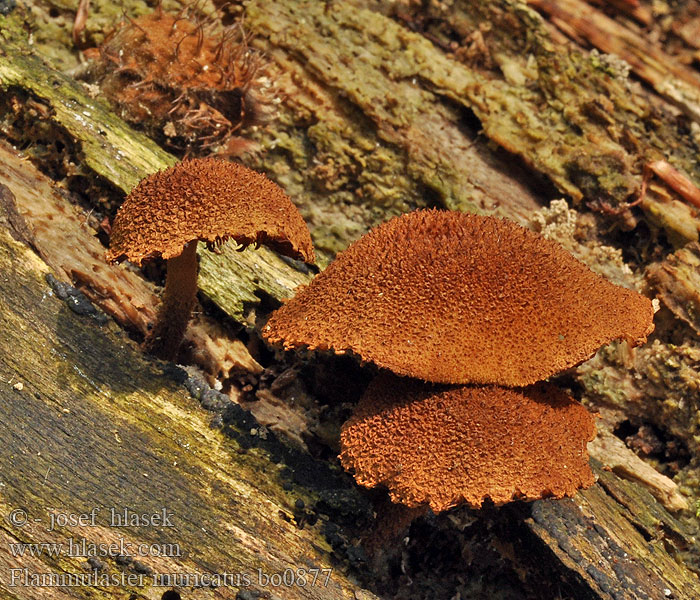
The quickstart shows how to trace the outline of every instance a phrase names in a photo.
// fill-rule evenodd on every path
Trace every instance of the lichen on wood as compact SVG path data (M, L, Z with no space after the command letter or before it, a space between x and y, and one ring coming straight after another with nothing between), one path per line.
M696 143L663 106L626 79L620 65L609 57L570 48L527 6L509 0L401 3L418 11L399 14L398 3L366 0L318 3L285 0L245 3L245 26L269 62L259 83L273 107L266 122L250 135L261 151L243 158L246 164L268 172L299 204L327 261L367 229L394 214L425 205L498 213L526 224L533 210L558 193L544 179L586 206L602 199L614 209L634 198L645 160L662 155L697 179ZM150 453L135 446L133 459L164 473L148 491L170 499L172 482L192 481L196 492L187 499L218 502L215 518L232 525L225 536L215 529L215 547L235 539L267 556L271 547L254 546L247 534L262 520L264 536L278 531L256 511L259 503L275 517L277 468L259 449L237 457L244 446L209 431L198 407L129 349L132 343L109 332L112 353L100 367L107 372L126 354L136 359L133 384L152 396L119 391L112 401L92 358L78 351L103 347L92 320L74 325L79 339L70 337L71 325L57 330L62 368L44 369L70 390L52 396L36 367L48 359L31 349L29 362L2 362L0 389L20 422L34 410L48 429L69 446L48 445L63 459L67 447L83 453L80 464L105 474L101 482L111 495L116 470L108 460L126 450L111 443L110 419L133 426L128 449L140 440L150 445ZM594 501L589 497L539 510L538 505L512 507L518 516L509 522L507 512L478 514L478 523L502 523L508 532L489 529L485 539L513 562L517 583L534 544L538 564L529 566L530 577L541 574L544 563L558 572L551 586L575 582L583 597L610 598L621 582L647 575L629 563L668 567L669 588L681 596L698 558L676 552L676 541L693 543L650 496L638 493L637 486L603 470ZM104 188L111 186L119 197L149 171L175 160L114 119L107 107L97 112L82 89L60 74L58 91L51 95L55 72L33 56L16 18L9 28L0 19L0 85L5 99L16 97L25 122L38 121L68 145L63 157ZM588 398L621 392L609 401L620 407L621 418L650 419L692 444L695 432L696 395L682 403L683 395L697 387L697 347L661 342L635 359L623 351L595 374L582 370L576 375ZM252 252L239 256L229 247L223 256L203 255L200 287L236 319L253 319L247 309L268 293L278 298L311 276L265 254ZM652 204L647 197L641 207L650 222L661 225L679 246L697 237L696 215L660 201ZM640 278L625 271L620 251L601 246L602 232L581 255L607 275L635 285ZM67 428L50 406L70 409L106 439L103 443L87 432L87 450L59 437L66 431L79 438L83 430ZM13 311L8 343L20 348L18 338L38 339L37 348L53 338L41 320L21 321ZM56 302L40 278L19 284L17 302L40 311ZM519 547L507 525L520 524L530 509L539 528ZM621 555L609 539L639 531L651 545L632 543L633 559ZM408 543L420 544L421 561L432 559L421 534L435 525L433 517L414 529ZM457 579L479 570L466 559L474 546L465 545L456 553ZM96 115L117 132L105 146L88 139L97 131ZM92 39L98 40L104 15L115 12L98 7L88 25ZM135 167L114 165L119 148L132 154ZM452 586L454 572L444 579L422 572L429 585ZM245 492L228 494L239 463ZM126 481L138 500L147 494L139 477ZM42 141L16 136L31 157ZM188 426L201 433L200 444L183 434ZM23 295L27 289L48 294L44 301ZM308 552L292 540L290 558ZM130 2L126 11L133 16L146 5ZM71 50L64 48L57 64L68 65ZM698 490L697 480L685 479L685 491ZM438 523L453 534L451 515ZM62 323L76 323L66 310L59 315ZM33 470L34 481L43 481L46 469ZM17 492L33 498L28 481ZM63 26L72 7L61 5ZM415 574L425 565L401 564ZM253 404L271 405L262 393ZM236 439L253 439L242 427ZM120 134L135 142L120 147ZM51 35L44 35L40 46L49 47ZM334 447L330 434L322 452ZM5 124L18 115L5 112ZM58 500L74 501L63 491ZM174 455L180 467L166 463ZM60 107L63 94L71 101Z
M551 17L556 23L569 26L571 34L587 40L602 51L616 56L628 63L635 74L651 85L660 95L676 105L695 121L700 123L700 76L692 69L668 54L632 29L622 26L602 11L592 7L581 0L528 0L529 4L534 6Z
M547 548L559 558L559 567L568 581L580 583L572 597L601 599L624 598L639 600L647 598L692 597L698 585L697 575L679 567L679 561L687 548L693 544L692 535L688 529L658 507L648 492L632 483L622 480L594 463L599 484L581 492L576 499L558 501L540 500L533 505L532 516L525 521L526 526L536 537L536 543L546 542Z
M268 167L293 197L301 198L301 210L311 225L315 243L326 257L345 247L372 226L409 209L435 205L477 212L497 211L522 222L528 209L537 208L537 202L518 166L504 156L492 155L467 111L432 90L421 73L434 61L445 64L441 53L420 36L408 33L382 13L340 2L326 13L322 4L299 4L294 2L254 3L247 5L245 25L254 36L250 43L270 57L267 77L273 82L270 93L279 98L271 125L255 135L265 153L253 159Z
M148 138L132 129L114 114L105 104L90 97L86 90L74 80L55 70L31 53L17 40L0 40L0 89L9 94L15 89L29 94L46 109L42 119L46 124L48 137L52 128L64 132L75 143L74 154L65 158L76 163L76 168L85 172L85 168L127 194L143 177L176 163L177 159L163 150ZM225 272L220 265L216 269L217 281L207 282L207 275L217 261L215 257L208 260L207 267L200 282L203 289L216 290L217 297L235 319L244 313L244 304L259 302L258 290L277 298L290 295L292 288L278 285L279 280L300 281L295 268L277 258L266 256L264 260L251 256L242 269L240 279L235 272L238 263L228 260ZM264 272L269 265L274 265L274 274L260 278L257 283L249 274L251 270ZM221 277L230 283L225 287L220 285Z
M675 161L695 175L695 148L679 138L678 131L666 126L660 113L611 61L555 45L539 16L522 4L505 0L495 3L457 2L449 15L428 7L433 30L460 28L460 36L481 28L486 30L486 48L500 69L484 69L459 62L459 54L447 54L421 34L410 32L395 21L360 2L337 5L329 12L320 4L312 6L291 1L273 3L251 2L246 9L247 25L258 37L256 43L286 68L297 60L322 86L334 104L359 109L361 122L375 131L380 143L405 156L413 183L431 191L433 198L449 208L493 210L496 204L489 200L492 183L483 180L488 170L472 175L470 153L464 146L466 139L452 129L461 112L472 111L489 139L522 158L525 163L551 179L562 192L601 208L618 208L635 199L640 187L642 163L672 152ZM300 86L293 86L287 104L294 107ZM518 210L504 202L501 208L510 217Z
M65 543L85 537L88 543L142 544L178 544L161 556L155 550L127 561L101 555L102 573L114 575L141 573L144 586L77 586L83 598L112 598L114 593L161 594L153 585L155 574L176 573L183 575L227 573L247 575L252 582L220 586L218 597L233 598L239 589L265 590L257 578L258 568L263 574L281 573L290 568L330 568L330 550L318 525L301 529L286 515L294 514L297 499L313 506L315 490L284 482L285 464L271 463L268 451L244 446L208 426L210 418L182 389L183 372L146 358L112 325L101 326L73 312L53 294L44 279L49 269L29 248L11 238L4 222L0 228L0 354L0 403L4 417L0 435L0 468L3 492L0 509L4 515L22 507L33 520L27 527L12 526L5 518L0 525L0 567L3 572L0 594L28 598L64 598L62 587L8 587L10 568L28 568L30 573L85 573L86 557L62 555L29 559L13 558L6 544L18 542ZM285 598L353 599L355 587L340 570L334 570L326 586L285 585ZM141 513L170 513L173 526L110 527L110 508ZM94 506L100 510L95 526L68 525L49 532L50 514L88 513ZM305 470L319 469L315 480L322 486L324 468L306 457ZM187 591L190 598L210 598L206 586ZM244 428L237 433L242 439L252 435ZM233 431L237 422L228 420L226 427Z
M260 304L260 290L277 299L291 297L298 286L309 283L313 274L307 270L290 268L289 264L272 251L264 248L240 250L235 249L234 244L223 245L218 254L214 254L202 247L199 252L200 260L200 276L199 287L205 294L234 319L245 322L248 307ZM232 280L230 276L231 271L236 271L236 279Z
M60 129L64 129L79 147L79 156L86 166L126 193L147 174L164 168L174 163L176 159L161 149L146 137L132 130L103 103L90 97L85 89L74 80L49 66L36 55L32 54L19 39L0 40L0 88L6 93L19 89L32 94L45 109L44 118Z
M583 388L583 397L594 406L613 408L618 411L618 423L627 420L638 425L652 423L669 437L675 453L691 461L680 473L677 479L682 491L692 499L699 497L698 475L700 448L700 372L700 348L691 340L675 344L656 339L642 348L631 350L624 345L612 345L600 351L594 358L579 366L577 370L578 379Z

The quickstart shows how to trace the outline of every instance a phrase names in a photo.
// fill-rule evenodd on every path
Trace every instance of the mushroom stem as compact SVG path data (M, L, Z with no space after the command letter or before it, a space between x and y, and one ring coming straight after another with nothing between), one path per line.
M143 349L150 354L164 360L175 360L190 318L191 312L196 299L198 268L196 253L197 241L195 240L185 245L181 254L167 260L166 284L162 297L162 301L153 327L144 340Z
M392 502L387 495L382 495L374 498L371 505L376 516L373 525L362 538L362 546L373 562L376 567L382 561L387 561L395 555L397 550L402 548L400 541L406 534L412 522L428 512L429 504L423 504L416 507L409 507L405 505Z

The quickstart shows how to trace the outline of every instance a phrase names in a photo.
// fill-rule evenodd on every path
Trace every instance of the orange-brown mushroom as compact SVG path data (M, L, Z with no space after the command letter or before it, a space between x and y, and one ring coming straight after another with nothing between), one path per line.
M170 360L175 358L190 316L197 290L197 270L196 249L197 241L204 241L209 246L222 243L230 238L242 246L264 244L285 255L313 263L314 255L309 232L299 212L284 191L263 175L238 164L212 159L185 160L171 168L146 177L132 190L119 210L113 223L110 248L106 260L113 262L126 259L138 265L151 257L161 257L167 260L166 285L156 322L144 342L145 349L153 355Z
M337 256L336 260L307 287L274 313L262 331L270 343L282 343L286 349L303 347L352 353L396 373L442 383L494 383L510 386L529 385L589 358L602 345L616 339L626 339L632 346L642 343L653 329L652 301L631 290L616 286L589 270L558 244L504 219L447 211L425 210L402 215L374 229Z
M520 389L510 389L497 386L434 386L412 379L382 373L372 382L341 433L341 462L346 469L354 471L356 481L365 487L386 486L393 501L412 507L428 504L435 513L463 503L479 508L487 498L498 505L519 499L572 496L579 488L593 485L594 477L588 465L587 442L594 438L594 419L583 406L552 385L542 384Z

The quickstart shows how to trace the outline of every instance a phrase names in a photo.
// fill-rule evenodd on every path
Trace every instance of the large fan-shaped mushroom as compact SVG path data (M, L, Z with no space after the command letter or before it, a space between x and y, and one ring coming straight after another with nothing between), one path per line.
M591 485L595 480L588 464L586 445L594 436L594 418L583 406L552 385L542 384L520 389L510 389L497 386L434 386L412 379L383 374L373 380L350 419L344 424L341 434L341 461L344 467L354 472L357 482L368 487L385 485L393 501L412 507L428 504L436 512L464 503L477 508L488 498L498 505L518 499L558 498L574 494L578 488Z
M342 252L328 268L272 315L262 333L270 343L283 343L285 348L308 348L352 353L396 373L442 383L494 383L509 386L529 385L589 358L602 345L616 339L626 339L632 346L642 343L653 329L651 301L629 289L616 286L591 271L556 243L506 220L457 212L426 210L405 214L376 228Z

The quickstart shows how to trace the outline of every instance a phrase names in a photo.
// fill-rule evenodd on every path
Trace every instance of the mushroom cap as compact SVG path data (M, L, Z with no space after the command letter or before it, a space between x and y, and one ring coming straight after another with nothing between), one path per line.
M270 343L283 343L285 348L303 348L349 352L395 373L442 383L494 383L511 386L528 385L577 364L593 355L600 346L616 339L625 339L632 345L642 344L653 329L652 301L631 290L616 286L589 270L558 244L507 220L452 211L424 210L400 216L379 226L337 256L336 261L272 315L262 332Z
M478 508L488 497L497 505L520 499L526 500L573 495L577 489L593 485L594 477L589 465L586 445L595 435L594 418L583 406L552 385L543 383L519 390L494 386L435 386L412 379L383 374L373 380L341 432L341 462L346 469L352 470L358 483L366 487L387 486L392 501L413 507L428 503L435 513L463 503Z
M285 255L313 263L314 253L308 229L298 210L280 187L263 175L239 164L210 158L186 160L143 179L129 194L115 217L107 260L113 262L125 259L139 265L146 259L159 256L166 259L179 255L187 243L198 240L213 244L219 244L231 238L243 246L264 244Z

